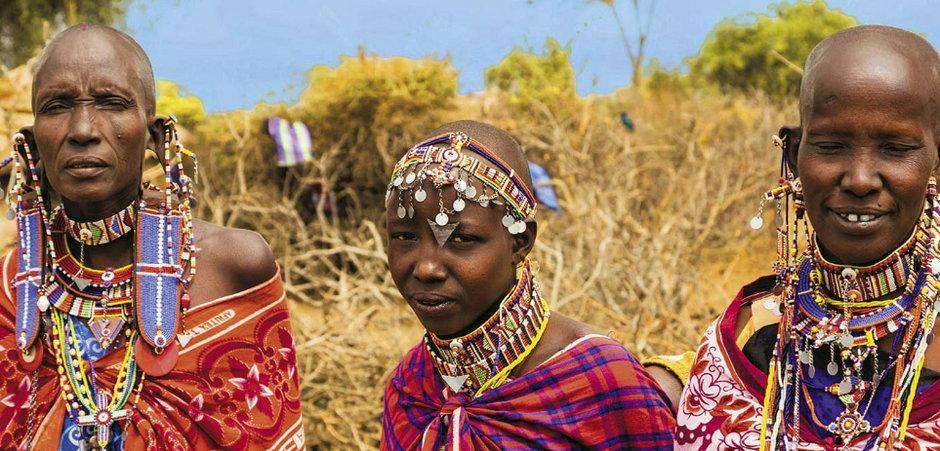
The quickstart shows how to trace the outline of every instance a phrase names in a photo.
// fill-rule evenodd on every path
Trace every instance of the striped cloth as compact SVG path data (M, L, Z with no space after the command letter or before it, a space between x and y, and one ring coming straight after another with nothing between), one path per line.
M298 121L292 123L277 116L268 118L268 132L275 140L277 145L278 161L278 165L283 167L292 166L312 160L314 157L311 136L307 127L302 123Z
M537 201L541 204L558 212L560 208L556 194L553 187L551 178L546 170L541 166L529 160L528 165L534 188Z
M423 342L409 351L393 373L386 390L381 450L434 450L591 449L598 450L633 449L671 450L675 423L666 397L633 356L618 341L599 335L590 335L576 341L537 368L472 400L464 394L453 394L435 371L431 357Z

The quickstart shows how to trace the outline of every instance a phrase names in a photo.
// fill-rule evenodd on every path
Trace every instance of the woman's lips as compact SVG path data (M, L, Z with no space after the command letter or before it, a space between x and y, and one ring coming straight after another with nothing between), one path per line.
M104 160L98 158L85 156L87 157L73 157L67 161L63 171L75 178L91 178L97 176L109 166Z
M880 226L886 219L886 214L882 213L859 211L848 211L844 210L839 212L832 210L832 215L835 219L836 223L848 233L860 235L869 234Z
M409 295L407 298L413 309L418 312L435 316L444 314L454 307L456 303L452 298L443 295L423 293Z

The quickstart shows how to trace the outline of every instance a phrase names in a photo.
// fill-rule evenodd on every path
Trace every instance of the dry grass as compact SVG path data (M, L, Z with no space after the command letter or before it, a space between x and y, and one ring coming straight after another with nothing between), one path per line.
M793 120L794 106L781 107L758 96L741 97L701 94L692 97L622 93L612 99L586 101L563 114L546 107L533 113L529 121L511 120L505 108L491 98L461 98L449 117L480 119L509 127L533 159L553 173L563 213L540 212L540 235L534 258L540 262L542 283L552 308L611 334L640 356L691 350L709 321L720 311L740 284L767 271L772 255L771 235L750 231L746 221L756 210L759 193L774 181L775 154L768 138L787 119ZM412 142L381 130L372 130L378 155L356 155L340 141L318 151L317 161L281 179L271 163L270 144L258 132L259 117L246 112L210 117L229 139L223 141L199 128L186 139L200 154L202 184L197 187L199 217L221 224L257 230L268 239L282 268L292 304L308 442L313 449L376 449L379 440L383 389L392 368L423 332L412 314L403 304L387 273L381 206L356 192L344 191L333 175L348 158L378 158L388 167ZM316 181L347 200L345 216L296 210L300 188ZM639 127L636 133L627 133L609 111L628 109ZM7 135L18 125L0 121L0 133ZM0 100L0 119L13 115ZM379 191L386 180L374 180Z

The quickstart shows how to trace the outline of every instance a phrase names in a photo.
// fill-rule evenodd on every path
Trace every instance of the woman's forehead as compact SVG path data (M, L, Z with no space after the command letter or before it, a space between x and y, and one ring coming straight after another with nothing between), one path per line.
M140 96L147 98L147 91L152 82L148 83L147 77L149 65L132 45L124 39L103 29L75 30L55 40L44 52L34 79L33 92L38 97L42 92L75 89L77 82L93 91L117 91L128 96Z

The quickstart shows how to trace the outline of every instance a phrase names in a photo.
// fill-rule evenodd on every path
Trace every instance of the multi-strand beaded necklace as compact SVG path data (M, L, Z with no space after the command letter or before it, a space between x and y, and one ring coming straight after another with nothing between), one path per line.
M528 259L519 272L516 283L500 303L499 310L483 324L468 334L457 338L441 339L428 331L425 342L434 360L435 367L452 391L465 393L474 397L505 383L513 369L524 361L540 340L550 317L550 312L547 303L542 299L538 284Z
M16 338L21 364L37 378L44 347L52 350L58 368L60 392L74 425L93 428L98 447L109 444L112 423L129 419L136 400L129 404L133 391L139 399L145 375L162 376L175 366L180 344L189 340L180 331L189 303L188 288L195 273L195 249L190 206L191 181L184 172L181 155L186 153L175 130L175 118L165 120L164 161L166 188L160 189L145 184L141 198L112 216L93 222L76 222L67 218L62 207L47 212L33 156L23 135L15 135L12 159L16 164L14 192L18 235L17 272L13 279L17 305ZM84 266L84 247L106 244L134 231L135 263L121 268L98 270ZM120 343L123 330L123 356L113 388L106 391L98 386L93 361ZM69 250L66 233L81 244L81 252L77 262ZM26 443L32 442L34 411L31 407ZM153 200L155 190L164 196ZM94 341L86 341L88 331Z
M934 209L922 219L909 240L887 258L870 267L842 267L828 262L823 258L814 242L789 265L781 266L779 281L783 284L780 294L783 313L768 375L762 434L762 449L796 449L800 435L801 417L809 417L807 422L817 435L831 434L839 438L844 450L859 445L858 440L864 433L872 435L862 443L865 450L892 448L903 440L923 364L923 359L939 308L935 304L939 288L937 255L938 210ZM878 341L893 334L894 338L885 364L878 364ZM816 370L820 357L828 361L825 372Z

